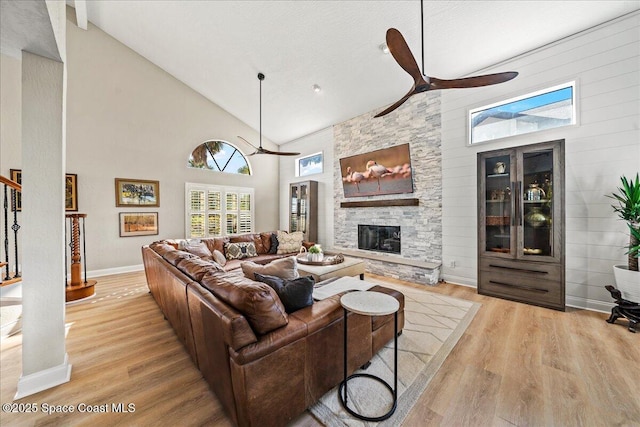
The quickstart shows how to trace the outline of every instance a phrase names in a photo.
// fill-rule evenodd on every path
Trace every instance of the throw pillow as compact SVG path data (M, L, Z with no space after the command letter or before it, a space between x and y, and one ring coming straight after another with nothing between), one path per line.
M240 259L257 256L257 253L255 245L253 241L249 242L225 243L225 255L228 260L236 259Z
M252 280L255 280L255 273L259 273L265 275L275 276L287 279L295 279L299 277L297 266L297 258L293 257L282 258L263 265L250 261L241 262L241 267L243 272L246 277Z
M256 280L263 282L272 287L276 292L284 306L287 313L291 313L313 304L313 290L315 282L312 276L308 276L302 277L292 280L283 279L275 276L263 275L256 273Z
M272 233L271 236L270 240L271 240L270 248L268 253L271 254L276 254L277 252L278 244L277 235L276 233Z
M222 266L224 266L225 265L227 260L224 254L221 252L217 250L214 250L212 254L213 260L218 264Z
M277 254L297 253L301 248L304 236L302 232L297 232L289 233L285 231L279 230L277 232L278 247L277 250Z
M191 240L187 242L185 246L184 245L184 250L190 253L198 256L206 261L213 261L212 253L211 252L205 243L196 240L196 241Z

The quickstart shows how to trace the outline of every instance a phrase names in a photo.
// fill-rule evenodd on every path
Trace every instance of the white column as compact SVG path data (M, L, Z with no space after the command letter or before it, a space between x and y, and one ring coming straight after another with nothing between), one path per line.
M23 312L23 328L22 375L19 381L17 399L69 381L71 370L65 347L64 189L65 164L64 101L64 64L23 51L22 60L22 238Z

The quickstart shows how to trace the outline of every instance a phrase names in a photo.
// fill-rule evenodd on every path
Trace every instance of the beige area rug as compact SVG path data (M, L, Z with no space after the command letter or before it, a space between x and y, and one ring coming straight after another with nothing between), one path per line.
M470 323L480 307L479 303L463 300L413 288L371 280L372 282L400 290L405 296L405 324L403 332L398 339L398 400L396 412L388 419L379 423L366 422L354 418L343 409L338 398L337 387L323 396L319 402L308 409L321 422L327 426L397 426L401 424ZM348 382L348 394L349 407L359 413L372 417L379 416L387 412L391 405L392 397L390 391L376 381L369 379L355 378ZM372 359L369 369L357 371L375 375L382 378L393 387L393 339Z

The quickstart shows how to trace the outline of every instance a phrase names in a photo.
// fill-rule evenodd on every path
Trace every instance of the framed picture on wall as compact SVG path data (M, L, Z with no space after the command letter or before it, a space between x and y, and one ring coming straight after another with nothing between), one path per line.
M159 181L129 179L115 178L116 204L117 207L160 207Z
M120 237L140 236L147 235L156 235L159 233L158 228L158 212L137 212L133 213L123 212L119 214L120 218Z
M78 211L77 186L77 174L65 174L65 211ZM10 176L12 180L22 185L21 178L22 174L20 169L10 169ZM17 193L16 196L15 205L12 200L12 211L21 211L21 193Z
M65 211L78 211L77 185L77 174L66 174L65 179Z
M296 159L296 176L301 177L314 174L318 174L323 172L323 152L318 152L307 156L301 157Z

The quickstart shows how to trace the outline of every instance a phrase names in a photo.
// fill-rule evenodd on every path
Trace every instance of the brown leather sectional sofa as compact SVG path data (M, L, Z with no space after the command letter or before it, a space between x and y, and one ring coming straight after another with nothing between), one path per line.
M283 426L295 418L343 379L343 310L339 302L340 294L287 314L276 293L268 285L245 278L239 264L234 268L223 268L165 242L157 242L142 248L145 271L150 292L232 421L238 426ZM372 317L349 313L349 374L368 362L393 336L393 315ZM404 326L404 297L399 291L377 286L370 290L391 294L400 301L399 330ZM262 263L287 255L263 254ZM202 239L209 245L215 242Z

